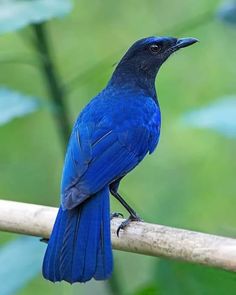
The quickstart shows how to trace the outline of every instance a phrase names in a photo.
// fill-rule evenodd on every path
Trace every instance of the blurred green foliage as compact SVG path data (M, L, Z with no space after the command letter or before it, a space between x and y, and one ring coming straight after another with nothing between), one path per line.
M205 1L183 0L175 0L169 3L163 0L130 1L122 0L118 1L98 0L91 2L81 0L75 2L73 12L62 19L55 19L46 24L50 47L54 53L52 57L57 71L64 87L66 103L72 123L83 106L104 87L113 70L112 65L119 60L127 47L136 39L153 34L187 36L193 36L201 40L198 45L177 54L163 67L157 80L158 93L163 119L161 140L157 151L145 161L122 182L121 191L129 202L146 221L228 236L236 236L235 217L236 195L235 174L236 166L235 157L236 141L207 130L192 130L179 124L179 118L188 110L202 107L225 95L235 95L236 91L235 77L236 73L235 53L236 49L236 28L226 26L214 17L219 4L216 0ZM63 157L60 137L54 120L55 108L44 108L37 112L0 127L0 197L5 199L57 206L59 202L60 177L63 163ZM101 282L91 282L82 285L52 284L42 279L40 274L15 295L65 294L116 294L148 295L159 294L163 295L176 294L236 294L236 275L203 267L133 254L115 252L115 275L111 285ZM0 84L34 97L41 97L43 101L48 102L50 97L40 65L40 56L35 47L35 32L31 25L19 32L0 36ZM0 240L3 244L10 239L14 239L15 235L1 233ZM112 200L112 209L122 211L118 203ZM17 276L12 269L12 281Z
M24 95L15 91L5 88L1 87L3 88L0 88L0 125L3 125L8 123L15 118L24 116L30 113L34 112L39 108L39 104L36 98L32 97L27 97Z
M218 11L218 15L219 19L220 19L224 22L231 25L236 25L236 1L234 0L230 0L232 1L227 1L223 2L223 3L220 7Z
M20 288L25 285L25 283L31 280L39 273L42 256L44 252L44 244L40 243L38 238L26 237L22 237L5 244L4 246L0 248L0 277L2 282L0 292L1 290L1 295L6 295L13 294L17 293Z
M51 1L43 0L6 0L0 0L0 33L12 32L20 29L24 27L29 24L36 23L40 23L44 21L49 20L53 17L58 17L63 16L71 10L71 2L68 0L49 0Z
M183 115L182 122L188 126L191 126L197 128L206 128L214 130L220 133L225 136L235 138L236 136L236 96L229 96L223 97L206 106L204 106L196 110L190 111Z

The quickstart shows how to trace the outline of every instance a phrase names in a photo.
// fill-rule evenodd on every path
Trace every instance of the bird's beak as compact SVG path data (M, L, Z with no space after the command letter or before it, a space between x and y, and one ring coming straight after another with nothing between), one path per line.
M199 41L198 39L194 38L181 38L177 39L176 45L174 45L171 49L174 51L176 51L180 49L191 45Z

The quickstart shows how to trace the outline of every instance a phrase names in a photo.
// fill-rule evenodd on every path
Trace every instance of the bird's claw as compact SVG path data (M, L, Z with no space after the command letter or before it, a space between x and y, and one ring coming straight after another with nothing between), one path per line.
M122 217L123 218L124 217L122 213L118 212L113 212L112 214L111 212L110 219L112 220L114 218Z
M124 230L131 222L135 221L142 222L143 220L137 215L134 216L130 215L130 217L121 223L117 230L117 237L119 237L119 234L120 230Z
M48 244L49 240L50 239L45 238L41 238L40 241L41 242Z

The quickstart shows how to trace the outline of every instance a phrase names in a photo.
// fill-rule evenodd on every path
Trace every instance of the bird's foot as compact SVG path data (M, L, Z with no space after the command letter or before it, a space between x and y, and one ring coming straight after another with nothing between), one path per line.
M112 214L111 212L110 219L112 220L114 218L122 217L123 218L124 217L122 213L118 212L113 212Z
M49 240L50 239L45 238L41 238L40 241L41 242L48 244Z
M119 237L119 234L120 230L124 230L131 222L135 221L142 222L143 220L136 214L134 215L130 215L129 218L122 222L118 228L116 234L117 232L117 237Z

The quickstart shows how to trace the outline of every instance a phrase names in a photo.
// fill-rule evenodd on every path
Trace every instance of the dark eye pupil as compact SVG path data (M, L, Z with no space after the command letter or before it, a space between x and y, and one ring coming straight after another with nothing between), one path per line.
M159 51L159 46L156 44L154 44L150 46L150 48L151 52L156 53Z

